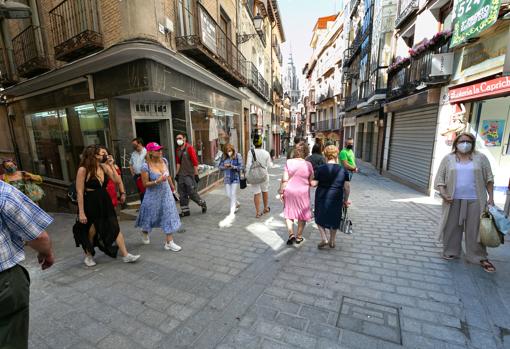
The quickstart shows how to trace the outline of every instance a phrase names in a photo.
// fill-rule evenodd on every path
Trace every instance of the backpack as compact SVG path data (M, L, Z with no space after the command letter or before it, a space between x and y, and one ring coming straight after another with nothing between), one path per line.
M262 165L257 159L255 153L255 152L252 148L251 152L253 157L253 162L251 167L247 173L246 176L247 182L250 184L257 184L264 183L267 179L268 173L266 168L262 166Z

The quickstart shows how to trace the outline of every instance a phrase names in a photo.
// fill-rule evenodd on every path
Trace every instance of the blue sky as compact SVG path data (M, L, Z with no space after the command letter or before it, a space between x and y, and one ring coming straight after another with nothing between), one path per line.
M312 34L312 30L317 20L317 18L334 14L341 9L342 0L278 0L282 20L286 37L286 42L283 47L284 65L285 69L291 45L294 60L296 65L296 69L299 74L311 55L312 51L309 45Z

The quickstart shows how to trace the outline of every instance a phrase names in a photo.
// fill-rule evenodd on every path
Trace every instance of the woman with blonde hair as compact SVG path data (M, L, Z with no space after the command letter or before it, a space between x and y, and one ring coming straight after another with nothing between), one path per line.
M339 150L335 145L330 145L325 148L324 153L327 162L316 169L313 185L317 187L315 197L315 221L318 226L321 237L321 241L318 245L319 250L329 245L330 248L335 248L335 243L336 233L340 225L342 214L342 207L348 205L348 200L350 192L350 178L349 174L343 167L338 164L338 156ZM329 230L329 238L326 231Z
M284 215L289 236L287 244L292 245L293 243L300 244L303 240L302 236L306 223L311 220L310 197L310 188L314 175L313 167L311 163L305 160L309 153L309 149L307 143L300 143L296 145L293 154L293 158L287 160L279 192L284 205ZM294 232L294 220L298 221L297 235Z
M224 180L225 188L227 195L230 200L230 209L229 213L232 217L238 209L239 205L236 194L238 186L240 182L240 172L244 169L243 160L241 154L237 153L233 145L231 144L227 144L224 149L223 155L219 164L219 169L224 172Z
M98 145L93 145L85 148L82 154L79 168L77 173L76 182L79 222L80 226L73 230L77 247L81 245L86 255L84 262L86 266L91 267L97 265L93 258L95 246L99 247L104 253L111 257L116 258L119 249L125 263L131 263L137 261L140 256L128 253L123 236L121 232L115 210L107 190L108 179L111 178L118 185L121 180L115 170L113 158L107 154L105 147ZM116 246L112 245L115 241Z
M462 246L462 236L464 232L466 250L465 257L468 262L480 264L485 271L490 273L496 270L494 266L487 258L486 247L480 243L480 218L487 205L494 205L494 178L488 158L475 150L476 137L469 133L463 133L454 140L452 147L452 152L444 157L436 175L434 186L443 199L442 214L439 225L440 239L443 243L443 249L442 258L449 260L460 257Z
M143 184L146 189L141 207L134 227L142 228L142 244L150 244L149 233L155 228L161 228L166 237L166 241L163 249L178 252L182 248L174 242L173 233L177 232L181 227L181 223L172 192L175 191L175 186L170 175L168 167L168 161L163 157L162 146L155 142L151 142L146 145L147 154L146 160L141 169L141 176Z

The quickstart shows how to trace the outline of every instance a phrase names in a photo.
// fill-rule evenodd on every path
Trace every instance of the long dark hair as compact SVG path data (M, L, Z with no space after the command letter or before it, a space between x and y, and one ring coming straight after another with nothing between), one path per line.
M90 177L97 177L98 161L96 157L99 153L101 147L97 145L89 145L82 151L79 167L83 167L86 169L86 173L85 177L86 179L90 173Z

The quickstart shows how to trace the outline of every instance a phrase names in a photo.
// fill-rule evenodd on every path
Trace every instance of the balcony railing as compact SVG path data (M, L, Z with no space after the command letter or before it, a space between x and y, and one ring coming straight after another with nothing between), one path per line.
M405 23L408 18L413 14L418 11L419 6L418 4L418 0L402 0L400 4L400 10L398 15L395 21L395 28L399 29L401 25Z
M336 118L331 118L319 121L315 123L315 125L314 130L319 131L328 131L337 130L341 128L340 125L340 121L339 119L335 117Z
M276 93L282 98L283 96L283 88L281 84L281 83L278 78L275 78L274 82L273 80L273 88Z
M388 72L388 79L387 100L395 99L410 94L414 93L417 87L426 84L440 85L446 83L450 77L446 76L430 77L432 65L433 54L448 52L448 45L446 44L423 52L420 55L413 57L407 62L399 67Z
M246 86L247 82L247 62L235 43L231 39L220 27L208 13L204 7L194 0L191 8L183 9L181 18L179 18L181 31L176 38L177 49L184 54L195 60L220 77L237 87Z
M88 55L103 49L103 40L100 28L98 7L97 0L65 0L49 11L52 33L55 45L55 58L62 61L69 62Z
M43 54L42 43L37 41L36 32L37 28L34 26L29 26L19 34L12 39L15 63L16 63L19 76L25 78L30 78L50 70L50 66L47 57Z
M353 41L348 49L344 54L344 67L350 66L362 46L363 43L367 37L371 34L372 28L372 22L370 24L364 27L359 28ZM364 47L363 55L364 54L370 51L370 44Z
M267 101L269 100L269 87L267 82L260 73L254 64L252 62L247 66L249 67L248 71L248 86L252 91L256 93Z
M355 91L351 96L347 96L345 100L345 110L348 111L355 109L360 101L359 95L358 91Z

